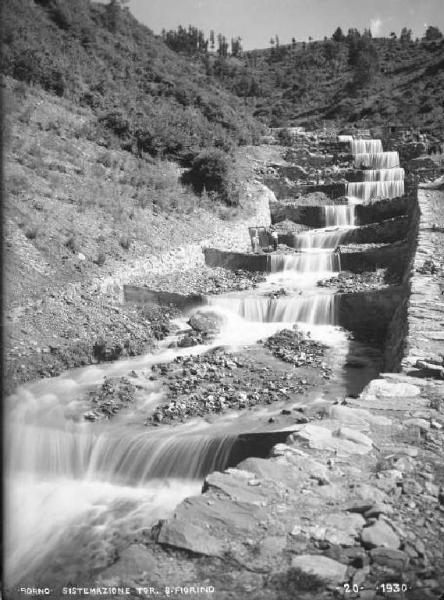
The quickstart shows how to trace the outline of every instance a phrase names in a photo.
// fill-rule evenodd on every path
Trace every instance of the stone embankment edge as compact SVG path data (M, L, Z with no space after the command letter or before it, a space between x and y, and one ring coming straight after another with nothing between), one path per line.
M404 356L401 363L402 370L408 372L415 366L417 360L426 359L433 351L434 346L444 352L444 337L443 332L438 331L440 324L444 322L444 300L437 276L433 273L424 272L424 265L425 261L438 262L443 256L444 250L438 248L441 252L441 256L437 256L437 248L433 240L433 229L436 221L444 218L444 192L433 192L419 188L417 193L419 211L417 241L417 246L413 257L410 278L410 292L407 303L406 336L406 344ZM442 207L440 214L435 214L430 199L433 194L439 194Z

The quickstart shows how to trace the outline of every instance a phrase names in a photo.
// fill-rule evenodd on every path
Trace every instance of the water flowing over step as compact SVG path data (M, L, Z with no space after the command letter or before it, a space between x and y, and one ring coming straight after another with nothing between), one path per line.
M373 169L390 169L399 167L399 156L398 152L380 152L376 153L359 153L354 156L354 161L355 167L359 168L363 167Z
M337 226L356 226L356 207L353 205L328 205L322 207L323 209L326 227Z
M295 235L293 239L293 247L300 250L323 250L333 252L341 242L344 237L349 231L351 227L346 227L340 228L338 227L332 230L324 229L314 230ZM340 263L336 261L335 257L339 259L339 255L334 255L330 265L334 270L340 267Z
M304 297L275 298L257 297L249 297L237 298L219 297L209 298L209 304L234 313L251 322L266 323L278 322L287 323L302 322L314 325L333 325L337 323L336 297L332 294L318 294Z
M396 168L397 167L389 169L367 170L363 172L364 177L364 181L379 181L383 182L394 181L403 181L405 176L405 172L403 168L400 167Z
M380 139L353 139L351 142L351 148L352 154L358 154L369 153L371 154L382 153L383 151L382 143Z
M318 247L318 251L308 252L301 252L290 255L270 255L270 269L271 273L284 272L296 272L301 274L301 276L311 274L313 275L317 273L326 272L334 273L341 271L340 256L332 251L326 251L322 247Z
M11 445L11 458L9 466L11 473L22 473L39 478L63 478L90 481L99 481L122 485L140 486L149 481L158 478L201 479L214 470L222 470L226 467L231 449L236 439L236 435L217 437L206 435L181 435L157 436L148 431L139 432L117 431L97 434L90 425L78 425L73 428L63 430L32 426L17 426Z
M368 202L376 198L394 198L404 196L404 180L394 180L392 181L374 181L350 182L347 184L346 193L348 197L352 197L360 200L363 202Z

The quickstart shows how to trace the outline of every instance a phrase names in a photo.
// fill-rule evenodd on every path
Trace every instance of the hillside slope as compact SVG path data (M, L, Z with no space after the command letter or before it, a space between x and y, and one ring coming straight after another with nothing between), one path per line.
M366 58L370 63L360 71L358 67L350 64L350 50L347 43L330 40L310 43L293 51L289 48L272 56L269 52L255 53L255 74L262 82L266 91L265 96L256 98L255 116L266 115L268 121L275 125L296 124L321 124L323 119L334 120L342 124L366 120L370 123L444 129L444 41L432 42L417 42L382 38L370 41L374 57L370 54Z
M271 126L304 125L311 127L322 125L322 120L331 120L341 125L362 121L375 125L384 124L439 129L444 129L444 38L431 41L390 38L374 39L353 29L351 34L340 41L329 39L247 52L241 57L210 57L210 71L222 82L229 91L240 96L256 117ZM202 56L201 60L208 64L208 57Z
M261 126L244 108L241 100L226 90L213 78L207 76L203 66L177 55L147 28L138 22L127 9L122 9L116 1L106 5L79 0L74 3L64 0L5 0L2 7L3 35L1 66L3 73L25 82L42 86L47 91L74 101L81 106L92 110L96 118L88 134L90 139L99 140L105 145L117 144L136 153L147 152L154 156L174 157L189 162L203 147L214 146L228 150L235 144L252 142L261 131Z
M92 110L10 78L5 78L2 91L6 116L4 124L5 148L3 159L4 174L3 235L6 383L9 390L22 381L57 373L64 369L96 361L102 339L106 341L109 357L139 353L154 340L155 329L162 323L162 315L155 316L153 325L145 311L121 304L116 297L97 292L98 282L112 278L116 272L191 244L198 244L250 214L251 202L241 188L241 207L231 208L204 197L200 198L179 182L180 170L175 162L144 157L140 158L125 150L106 148L83 135L97 118Z

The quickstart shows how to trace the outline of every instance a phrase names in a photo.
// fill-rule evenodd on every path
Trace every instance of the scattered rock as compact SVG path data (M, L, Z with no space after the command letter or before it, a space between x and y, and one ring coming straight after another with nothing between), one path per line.
M397 398L402 399L415 397L420 395L421 391L418 386L407 383L396 383L390 382L384 379L374 379L366 386L361 395L361 399L365 401L371 401L372 399L387 398Z
M205 529L185 520L171 519L163 524L161 528L157 539L158 543L188 550L195 553L213 556L221 556L224 551L224 546L223 542L208 534Z
M373 562L379 565L391 568L399 572L405 571L409 563L409 556L404 552L393 548L383 547L377 547L370 550L370 555Z
M318 518L315 528L308 528L307 532L315 539L328 542L330 544L345 546L352 546L356 543L356 539L365 524L365 519L360 515L356 513L346 514L348 513L332 513L330 514L322 515Z
M408 427L415 427L425 431L429 429L430 429L430 422L426 421L425 419L419 418L410 418L412 419L408 419L403 422L403 426Z
M97 390L90 392L89 397L94 406L94 409L84 414L84 418L88 420L93 421L103 418L109 419L125 408L131 405L135 399L136 387L126 377L116 378L108 378L106 377L101 387Z
M292 566L299 569L304 573L308 575L314 575L330 584L340 584L346 581L347 566L325 556L319 555L300 555L292 558Z
M420 494L424 491L422 487L418 482L413 479L404 479L402 482L402 489L404 494L415 495Z
M339 438L353 442L356 444L372 447L373 446L373 442L369 437L358 431L346 427L342 427L334 431L332 435Z
M133 544L120 553L118 560L111 566L100 573L99 582L103 582L109 585L130 585L134 586L139 584L141 578L152 571L155 566L155 562L152 555L143 544Z
M264 342L264 346L271 350L274 356L280 359L298 366L306 366L323 367L322 359L326 350L326 346L313 340L295 326L292 330L286 329L282 330L270 337Z
M347 433L347 428L344 438L332 434L330 430L326 428L317 426L311 424L307 424L293 434L295 439L299 439L308 443L309 447L321 450L328 450L340 453L349 454L365 454L371 451L371 446L367 443L363 443L364 439L368 440L367 435L362 439L358 436L354 436L360 432Z
M207 311L199 310L194 313L188 321L190 325L194 330L207 336L217 334L220 330L224 322L223 317L219 314L213 311Z
M364 528L361 534L361 541L365 548L375 548L381 546L394 549L398 549L400 545L400 540L391 527L383 521L379 520L368 527Z

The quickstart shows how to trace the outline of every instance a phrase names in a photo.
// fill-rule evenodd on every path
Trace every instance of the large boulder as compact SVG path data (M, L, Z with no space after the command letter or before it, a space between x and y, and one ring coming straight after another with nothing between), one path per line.
M219 332L224 322L223 317L219 314L213 311L198 310L191 316L188 322L191 327L196 331L208 335L213 335Z
M397 550L400 546L400 539L389 525L385 522L381 520L375 521L375 523L368 527L364 528L361 534L361 540L364 547L369 548L385 547Z

